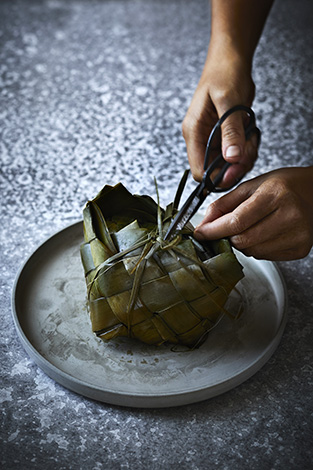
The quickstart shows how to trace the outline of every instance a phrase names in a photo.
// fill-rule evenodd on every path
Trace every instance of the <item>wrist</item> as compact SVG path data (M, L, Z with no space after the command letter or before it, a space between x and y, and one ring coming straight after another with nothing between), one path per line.
M207 60L210 63L225 63L228 67L235 68L247 74L251 74L252 69L253 53L248 53L248 51L244 51L240 45L235 43L229 35L220 35L216 38L211 37L208 51Z
M274 0L211 0L211 41L213 45L218 47L218 49L225 47L230 50L235 54L242 57L246 63L251 66L255 50L257 46L263 27L272 4Z
M209 93L214 105L220 108L220 112L225 111L232 106L240 104L251 106L254 98L255 89L251 74L251 64L246 62L245 58L240 55L236 50L224 43L225 44L210 44L207 57L199 84L199 88L209 89Z

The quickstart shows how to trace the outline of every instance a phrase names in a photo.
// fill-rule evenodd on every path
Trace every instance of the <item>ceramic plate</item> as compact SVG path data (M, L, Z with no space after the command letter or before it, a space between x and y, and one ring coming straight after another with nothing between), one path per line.
M52 236L31 255L18 274L13 291L13 314L16 327L24 348L41 369L56 381L71 390L90 398L112 404L136 407L167 407L187 404L200 401L228 391L248 379L266 363L279 344L286 322L286 289L281 275L275 263L247 258L235 252L244 268L245 278L237 285L241 295L232 293L226 307L235 312L243 301L244 310L242 316L235 322L225 316L211 332L206 341L199 349L192 351L177 348L173 351L171 346L152 347L124 338L105 343L93 335L86 307L86 288L80 258L79 248L82 241L82 222L78 222Z

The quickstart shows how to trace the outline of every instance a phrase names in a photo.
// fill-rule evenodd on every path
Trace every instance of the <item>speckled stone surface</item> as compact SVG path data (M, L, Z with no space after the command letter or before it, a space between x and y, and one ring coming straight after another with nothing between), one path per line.
M3 468L10 469L181 469L310 469L313 463L313 376L312 253L304 260L279 264L289 293L288 323L280 345L270 360L256 375L234 390L205 402L172 409L130 409L98 403L71 392L51 380L29 359L18 338L12 321L10 296L18 270L32 251L50 235L80 218L82 207L104 184L122 182L133 192L155 194L153 178L157 175L162 204L170 201L182 172L187 166L185 146L181 133L181 123L201 73L209 38L209 9L207 1L152 0L84 1L1 1L0 10L0 135L1 246L0 251L1 289L1 387L0 391L1 441L0 457ZM312 121L313 77L313 9L311 0L277 0L256 53L254 74L257 90L254 106L263 135L260 157L249 177L283 166L312 164L313 130Z

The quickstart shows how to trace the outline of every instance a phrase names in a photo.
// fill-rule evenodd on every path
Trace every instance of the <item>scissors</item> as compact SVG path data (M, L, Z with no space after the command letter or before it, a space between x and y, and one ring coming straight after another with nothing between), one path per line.
M249 117L249 121L245 129L245 136L248 141L253 133L257 135L257 145L259 146L261 134L260 130L256 126L255 119L255 115L252 109L243 105L237 105L225 112L215 125L212 130L207 143L204 162L204 174L202 180L188 198L180 210L176 214L165 235L164 240L170 240L176 232L181 231L195 214L203 203L207 196L212 192L219 192L226 191L234 187L240 181L237 180L229 187L225 189L218 187L222 180L226 171L232 164L225 161L221 152L209 165L210 153L212 149L212 142L216 133L227 118L233 113L239 111L245 111ZM212 174L219 167L221 168L212 180Z

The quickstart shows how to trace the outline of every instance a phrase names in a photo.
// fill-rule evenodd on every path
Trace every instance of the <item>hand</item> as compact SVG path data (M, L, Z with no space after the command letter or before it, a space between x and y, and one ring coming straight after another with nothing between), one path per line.
M188 158L193 176L198 181L202 179L204 158L207 141L213 126L220 117L229 109L236 105L242 105L251 106L254 96L254 84L251 78L251 71L254 53L268 14L274 0L262 0L262 2L247 0L211 0L211 33L209 50L203 72L189 109L183 123L183 133L187 146ZM222 127L222 152L225 159L233 164L226 172L221 186L228 187L233 184L251 169L257 156L257 140L256 136L246 143L244 133L243 116L238 112L228 118Z
M313 167L306 167L302 168L289 168L276 170L253 179L241 184L234 190L212 203L208 208L205 218L195 230L195 237L200 240L206 239L210 240L229 237L233 246L248 256L254 256L255 258L282 261L303 258L308 254L313 244Z
M188 157L193 177L200 182L202 177L205 151L209 135L216 121L230 108L239 104L250 106L254 96L254 84L251 77L250 68L241 57L236 56L235 51L220 50L212 46L209 51L204 70L188 111L183 122L183 135L186 141ZM244 130L244 113L236 112L229 117L222 126L222 150L224 158L233 165L227 171L223 180L222 187L230 186L240 179L252 168L257 156L257 136L252 136L250 140L246 142Z

